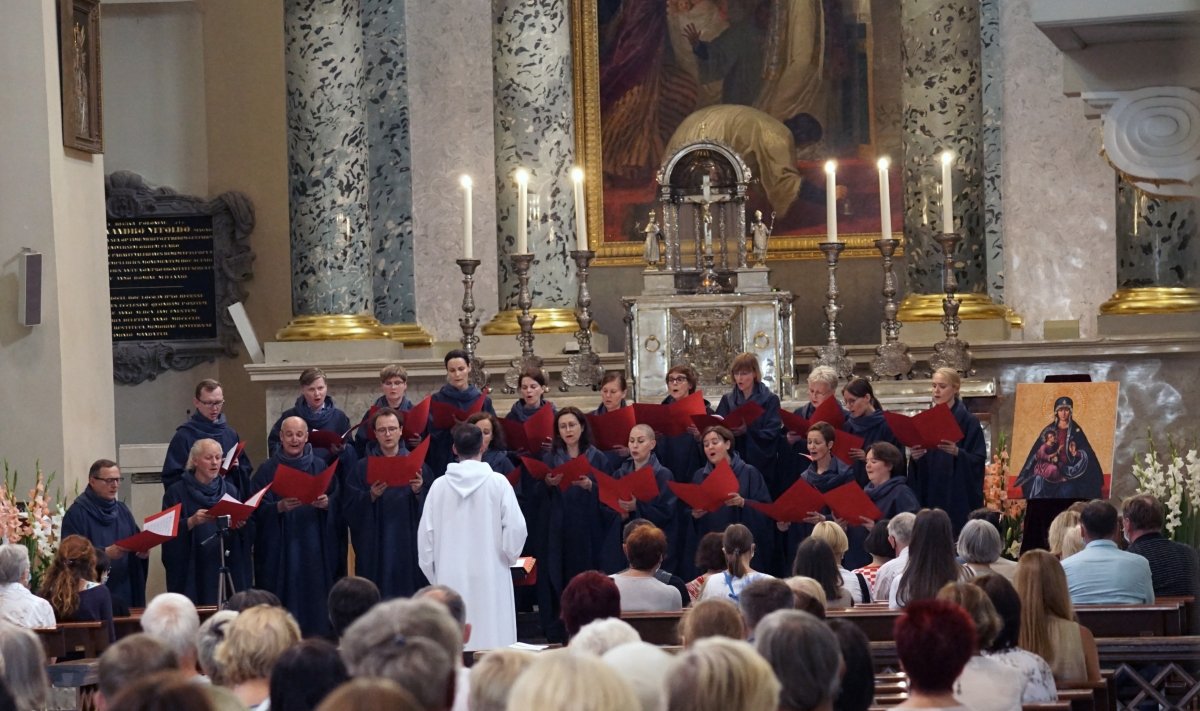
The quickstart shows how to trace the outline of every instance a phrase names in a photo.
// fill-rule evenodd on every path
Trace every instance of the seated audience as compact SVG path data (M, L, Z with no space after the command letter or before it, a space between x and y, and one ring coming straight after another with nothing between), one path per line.
M871 558L871 562L865 566L855 569L853 573L864 577L867 583L869 591L874 589L878 573L883 565L895 558L895 551L889 540L888 526L891 519L882 519L875 524L867 535L863 545L865 551Z
M575 711L633 711L639 704L630 686L608 666L594 656L575 654L565 651L543 652L517 680L511 690L507 708L511 711L525 711L533 709L571 709Z
M142 615L140 622L144 632L167 647L176 657L179 668L188 678L198 676L196 643L200 625L198 613L193 603L187 597L177 593L162 593L153 598Z
M722 574L711 576L707 579L699 599L709 599L715 597L724 597L736 603L741 591L747 585L759 579L770 576L751 569L750 563L756 552L756 546L752 533L747 526L735 523L726 527L722 540L722 546L726 562L726 569Z
M462 644L465 651L472 635L472 626L467 620L467 610L464 598L456 591L445 585L429 585L419 590L414 594L413 599L426 599L444 607L454 621L459 630ZM470 669L462 664L456 664L456 674L455 711L466 711L466 701L469 695Z
M282 607L282 602L276 594L267 590L255 588L249 588L237 592L231 595L222 606L222 609L237 612L259 605Z
M219 644L224 641L226 625L235 618L238 613L230 610L219 610L201 624L197 636L197 660L200 670L213 684L224 685L225 681L221 673L221 668L216 659L216 650Z
M1053 671L1043 658L1018 646L1021 623L1021 601L1012 583L1000 575L989 574L977 577L971 581L988 596L1001 620L1001 627L990 645L982 646L984 655L1018 671L1022 680L1022 703L1038 703L1055 701L1057 697Z
M781 610L766 616L759 625L754 647L770 665L781 685L778 703L779 711L823 711L831 708L840 682L842 661L838 644L834 634L825 623L809 614L794 610Z
M112 560L107 553L105 548L93 544L96 558L96 570L94 580L105 586L111 577L113 566ZM112 600L114 617L126 617L130 615L130 610L128 605L121 597L113 595Z
M698 545L694 562L697 570L703 571L694 579L686 584L691 603L697 601L707 579L714 575L720 575L725 571L726 563L723 548L723 534L719 532L710 532L703 536Z
M993 642L1001 627L1002 621L985 593L979 588L968 583L948 583L939 591L937 599L954 603L964 609L972 618L976 631L976 642L973 653L955 683L954 696L962 704L976 711L1019 711L1022 703L1022 679L1017 672L997 661L984 656L980 653Z
M270 676L270 711L313 711L330 692L350 678L336 647L327 641L319 639L307 639L290 648L278 657Z
M891 591L895 583L907 567L910 547L916 515L905 512L892 517L887 526L888 540L894 552L894 558L881 566L877 573L872 592L872 600L880 602L890 600Z
M1082 536L1079 532L1079 511L1073 507L1059 513L1052 521L1048 533L1049 550L1060 561L1082 550L1083 546Z
M737 606L727 599L713 598L706 600L700 600L686 610L680 622L680 636L683 646L690 647L698 640L709 637L719 636L743 641L746 636L745 621Z
M1016 561L1002 556L1004 548L1004 531L1001 524L1002 518L1001 512L985 508L977 509L970 514L968 520L981 520L990 525L995 532L1000 543L996 559L988 563L990 571L1004 576L1011 582L1016 570ZM962 533L960 532L959 537L961 542ZM987 570L977 574L985 574Z
M118 693L112 700L109 708L125 711L215 711L215 706L210 697L205 685L196 684L185 679L176 671L155 673L138 679Z
M22 711L39 711L47 708L50 694L50 686L45 667L45 650L37 634L26 628L0 621L0 675L16 703L16 707Z
M577 634L572 636L568 648L573 652L590 654L594 656L601 656L610 649L623 644L640 641L640 637L635 629L626 622L618 618L608 618L593 621L581 628Z
M717 637L698 641L678 657L677 662L666 682L668 701L666 708L670 711L775 711L780 707L781 686L769 664L748 643Z
M511 690L517 679L535 660L536 656L528 652L510 649L502 649L489 652L471 666L468 708L472 711L505 711Z
M833 711L866 711L873 704L875 692L874 664L868 637L858 625L845 619L834 619L827 622L838 642L843 662L843 671L836 696L833 703Z
M54 609L56 619L60 622L81 621L100 621L106 629L110 643L115 641L111 596L107 588L92 580L95 573L95 557L93 545L83 536L73 535L64 538L42 582L41 597L46 598Z
M317 708L317 711L344 711L349 708L358 711L424 711L413 695L390 679L376 678L357 678L343 684L328 695Z
M1200 561L1195 548L1167 539L1162 532L1164 521L1164 506L1150 494L1142 494L1127 499L1123 506L1123 533L1129 544L1127 551L1143 557L1148 561L1151 572L1153 591L1156 596L1200 596Z
M1149 562L1143 556L1119 550L1115 541L1118 531L1118 514L1114 506L1106 501L1096 500L1088 503L1080 515L1080 529L1086 544L1084 550L1062 561L1071 599L1074 604L1152 604L1155 599Z
M808 612L821 619L826 619L826 598L823 586L815 579L805 576L793 576L785 580L795 597L797 609Z
M793 575L808 577L818 581L821 585L826 598L826 609L850 608L853 604L851 593L845 586L832 550L824 541L814 536L810 536L801 543L797 550L792 570Z
M844 565L844 559L849 547L849 540L846 533L841 526L832 521L822 521L815 525L811 535L813 539L824 541L832 551L835 562L835 567L842 580L842 588L849 592L852 604L860 604L866 602L871 602L870 591L866 578L847 570Z
M1022 604L1020 632L1018 638L1020 647L1040 656L1051 666L1057 685L1084 684L1100 680L1098 653L1091 631L1074 621L1075 615L1062 564L1049 552L1032 549L1021 556L1015 581L1015 587Z
M581 573L572 578L563 591L560 604L562 622L565 628L568 639L578 632L580 628L593 620L620 616L621 608L620 591L615 582L601 572L592 570Z
M665 557L667 549L667 540L663 531L652 525L645 525L634 528L622 546L630 566L624 571L610 575L620 591L621 612L656 611L670 611L682 609L679 592L673 587L658 580L655 575Z
M674 657L656 646L639 641L618 645L602 655L602 661L616 672L618 676L628 683L640 703L640 711L660 711L665 707L666 699L664 686L666 678L674 664ZM477 711L473 705L470 711Z
M6 543L0 544L0 620L17 626L32 628L53 628L56 624L54 611L48 601L33 594L28 588L30 577L30 564L28 550L25 545Z
M753 642L757 625L765 616L779 609L795 609L795 595L785 582L774 578L764 578L748 585L743 591L739 599L738 605L745 621L748 632L748 639Z
M934 599L913 600L898 618L895 625L895 642L897 655L909 682L909 698L896 708L965 709L953 695L954 683L971 657L975 643L975 630L971 619L963 609L952 603Z
M889 594L889 607L893 609L903 607L912 601L933 598L945 583L969 579L973 574L970 569L959 564L955 556L954 541L949 515L939 509L926 509L918 514L913 525L909 559L903 572Z
M334 639L340 639L349 626L381 600L381 594L376 585L367 578L348 576L337 581L331 589L328 599L328 609Z
M269 709L270 679L272 670L277 660L286 650L300 641L301 635L297 623L285 609L279 607L257 606L242 611L226 625L224 641L217 647L216 656L224 682L241 702L252 709Z
M97 667L98 681L98 692L95 698L97 711L105 711L111 707L109 702L124 688L132 684L141 677L158 672L179 670L178 658L165 644L144 633L137 633L125 637L108 647L99 658Z
M673 573L664 569L660 566L654 570L654 577L659 581L675 588L679 595L681 608L690 604L691 599L687 585L682 579ZM643 518L635 518L627 522L622 529L622 543L626 542L633 531L642 526L651 526L658 527L652 522ZM668 551L667 555L671 555L671 548L668 540Z
M1000 557L1003 544L998 530L988 521L981 519L970 519L960 532L957 544L957 553L965 565L973 571L974 575L982 575L996 573L1010 579L1015 575L1015 564Z

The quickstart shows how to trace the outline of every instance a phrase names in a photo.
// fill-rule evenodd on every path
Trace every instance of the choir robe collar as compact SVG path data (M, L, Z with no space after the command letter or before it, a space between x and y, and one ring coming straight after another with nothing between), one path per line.
M367 445L366 452L366 457L379 457L388 456L383 453L379 444L377 441L372 441ZM398 450L396 456L407 456L409 452L402 438L398 444Z
M311 409L302 394L295 402L294 409L297 415L303 418L311 429L334 431L338 430L336 423L339 417L343 416L336 406L334 399L330 396L326 397L319 410Z
M89 485L75 500L74 504L78 506L100 525L106 527L114 525L117 521L121 505L119 501L105 499L94 492Z
M207 484L203 484L197 479L193 470L186 470L182 477L185 494L197 507L206 509L215 506L227 492L236 499L239 493L223 476L217 476Z
M877 409L873 412L859 417L847 416L843 429L848 432L861 436L865 436L865 434L876 432L879 428L887 428L887 423L882 409Z
M466 389L460 390L446 382L437 392L438 397L437 399L451 403L458 409L465 411L483 394L476 385L469 385Z
M393 408L388 402L385 395L381 395L374 403L374 406L380 408L391 408L399 412L407 412L413 408L413 403L404 395L398 407Z
M822 492L826 492L844 484L855 480L853 469L834 455L827 470L819 474L816 470L816 465L814 461L802 474L804 480Z
M605 414L610 411L607 410L602 402L591 414L594 415L601 415ZM619 402L618 410L627 406L627 402L623 399Z
M761 381L756 381L753 386L751 393L748 397L735 385L727 395L731 409L735 409L745 404L749 401L753 401L761 405L765 406L774 395Z
M315 473L320 471L321 463L314 455L312 445L306 443L301 454L295 457L291 457L285 454L281 446L275 456L277 463L285 465L298 470L310 473Z
M543 398L537 406L531 408L525 405L523 400L518 399L513 404L506 418L517 422L524 423L544 407L550 406L553 410L554 406Z
M216 420L211 420L196 410L189 418L177 428L177 432L182 431L189 433L193 442L199 439L206 438L214 439L224 446L223 437L228 430L226 417L223 413L219 414Z

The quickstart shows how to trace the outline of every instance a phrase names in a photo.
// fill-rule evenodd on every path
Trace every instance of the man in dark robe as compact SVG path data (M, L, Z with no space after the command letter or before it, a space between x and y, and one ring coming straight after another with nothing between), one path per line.
M413 408L413 403L407 398L407 370L398 364L393 364L383 367L380 372L381 394L360 420L362 424L356 427L353 441L356 454L360 460L367 455L367 445L375 440L371 429L371 421L375 413L384 408L389 408L399 413L405 413Z
M294 498L282 498L272 491L266 494L255 514L256 538L254 554L256 584L276 594L295 618L306 636L328 634L327 598L334 581L340 555L333 507L338 496L338 483L334 477L328 490L309 506ZM322 472L326 464L314 455L312 448L307 442L308 426L301 417L290 417L281 422L279 451L259 467L252 481L251 490L257 491L273 481L279 466L284 465L313 476Z
M116 462L101 458L90 466L88 486L76 499L68 509L62 522L61 539L73 535L81 535L91 541L93 545L104 550L110 560L111 566L106 584L112 596L119 599L128 607L144 607L148 554L133 554L115 545L116 541L138 533L140 529L128 507L117 499L122 474Z
M228 426L223 410L225 402L221 384L212 378L198 382L194 392L193 411L189 419L179 426L169 445L162 469L162 481L165 491L180 480L186 469L191 448L197 440L206 438L215 440L221 445L223 454L227 454L238 445L240 438L235 430ZM247 454L242 452L226 474L244 496L254 469Z

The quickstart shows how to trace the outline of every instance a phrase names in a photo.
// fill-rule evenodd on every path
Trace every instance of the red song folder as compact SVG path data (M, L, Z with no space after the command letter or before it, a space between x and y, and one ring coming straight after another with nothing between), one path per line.
M430 408L433 418L433 426L440 430L448 430L458 423L466 420L473 414L481 411L486 397L486 393L482 393L479 398L472 403L465 412L449 404L440 402L431 402Z
M390 487L407 486L418 476L425 461L430 441L427 437L419 443L409 454L388 457L368 456L367 461L366 480L369 485L381 481Z
M230 515L232 525L236 526L247 520L259 506L267 491L271 489L273 483L268 483L265 487L244 502L240 502L226 493L217 504L208 510L209 515L215 516Z
M599 497L600 501L619 513L623 513L618 501L624 501L635 500L643 502L653 501L659 494L659 489L652 466L647 465L618 479L599 471L592 471L599 489Z
M152 548L177 536L181 517L182 504L177 504L172 507L145 519L142 532L135 534L117 541L113 544L127 551L138 553L145 553Z
M831 425L836 430L840 430L845 425L845 418L841 408L836 398L831 396L827 398L814 411L811 417L807 419L798 415L784 411L779 414L784 425L789 431L804 435L812 425L818 422L825 422Z
M519 422L506 418L500 420L504 433L507 446L510 451L536 454L541 452L543 443L552 441L555 415L554 409L549 404L545 404L524 422Z
M668 405L645 403L635 403L633 407L638 424L646 424L654 430L667 436L677 436L687 432L689 427L694 424L691 419L691 415L704 415L707 411L702 391L698 391Z
M628 446L630 432L637 423L634 407L627 406L598 415L592 414L586 415L592 430L593 443L599 450L610 450Z
M573 482L596 473L585 455L580 455L552 469L539 460L528 457L522 456L521 460L524 468L535 480L544 481L548 476L562 474L563 476L557 487L564 493Z
M311 475L283 464L278 465L273 482L272 489L276 495L282 498L296 498L303 504L311 504L326 492L337 465L337 462L330 464L322 473L315 475Z
M722 507L727 499L740 491L740 485L728 462L724 461L715 467L706 479L699 484L691 484L669 481L668 485L678 498L694 509L712 512Z
M865 438L843 431L837 431L832 449L832 454L845 463L852 466L857 461L850 456L850 449L862 449L865 442Z
M224 456L220 470L220 475L225 475L234 465L245 448L245 442L239 441L236 445L227 452Z
M803 479L799 479L780 496L774 503L767 503L748 501L747 505L763 513L776 521L794 523L803 522L806 517L814 512L820 512L825 506L825 499L819 491Z
M882 517L882 513L870 499L863 489L855 482L848 482L825 493L824 497L826 503L835 515L853 525L861 524L861 516L877 522Z
M897 439L907 447L921 447L927 449L935 449L943 439L958 443L965 437L948 405L942 403L911 417L895 412L884 412L884 417Z
M696 415L691 418L702 432L709 426L722 425L732 430L751 424L764 414L764 409L754 401L749 401L723 416Z
M331 432L323 430L311 430L309 434L308 441L314 448L319 448L329 450L344 444L344 435L335 432ZM351 428L351 432L355 428Z
M404 436L409 439L414 437L423 435L427 429L431 404L431 397L427 396L408 411L401 414L403 418L401 424L404 430Z

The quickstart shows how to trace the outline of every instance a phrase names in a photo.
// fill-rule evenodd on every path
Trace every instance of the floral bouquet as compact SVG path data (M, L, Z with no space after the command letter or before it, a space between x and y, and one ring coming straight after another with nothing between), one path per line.
M1164 531L1169 538L1196 547L1200 546L1200 457L1195 446L1185 452L1173 438L1168 435L1166 451L1160 451L1157 447L1152 432L1148 434L1149 451L1134 459L1132 469L1138 484L1137 493L1152 494L1164 505L1166 516Z
M13 544L23 545L28 549L30 561L30 588L35 591L39 589L42 577L54 558L60 542L62 521L65 514L65 503L60 496L48 497L47 488L53 481L54 475L44 479L40 464L36 466L36 484L29 492L27 501L18 501L15 492L18 471L10 470L6 460L4 466L4 481L0 485L0 539Z
M1000 433L994 446L990 462L985 465L984 490L984 499L986 508L1001 513L1001 526L1003 533L1004 551L1007 556L1015 559L1020 553L1026 505L1025 499L1008 497L1010 473L1010 457L1005 435Z

